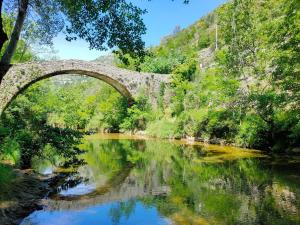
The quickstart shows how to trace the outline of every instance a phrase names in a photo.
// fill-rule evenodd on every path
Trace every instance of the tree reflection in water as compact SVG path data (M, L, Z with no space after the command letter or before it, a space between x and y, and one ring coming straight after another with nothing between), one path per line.
M73 224L82 224L92 221L93 216L89 215L86 211L92 208L105 219L105 224L135 224L131 221L147 221L151 216L153 224L169 223L182 224L300 224L299 202L300 181L297 171L300 163L273 164L269 163L269 159L261 157L260 153L226 147L203 145L187 145L181 142L176 142L153 140L104 139L95 137L88 137L80 147L88 151L81 157L88 163L78 169L77 174L79 178L85 180L85 184L93 184L96 188L86 195L72 195L63 197L58 193L45 201L45 209L34 213L22 223L34 222L39 216L44 219L52 216L51 221L55 223L53 217L57 212L62 217L75 217L81 214L81 220L73 220ZM43 224L38 220L36 224Z

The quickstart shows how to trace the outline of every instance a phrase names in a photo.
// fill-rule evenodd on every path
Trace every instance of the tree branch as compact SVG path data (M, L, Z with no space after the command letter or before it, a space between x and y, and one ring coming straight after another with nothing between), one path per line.
M28 1L30 0L20 0L20 3L18 12L17 19L15 23L13 31L10 38L9 43L1 60L0 64L2 64L6 65L10 64L12 58L17 46L20 36L24 22L26 17L28 6Z
M4 44L8 39L7 35L4 30L3 28L2 15L2 10L3 0L0 0L0 53Z

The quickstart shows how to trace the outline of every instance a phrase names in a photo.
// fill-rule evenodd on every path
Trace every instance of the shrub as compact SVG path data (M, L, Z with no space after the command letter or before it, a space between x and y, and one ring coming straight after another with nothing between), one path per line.
M206 127L207 132L210 136L212 138L223 138L230 141L235 136L237 129L237 122L235 117L232 111L228 109L220 108L208 110L208 119Z
M140 95L136 100L135 104L129 108L128 108L127 112L127 116L120 125L121 130L124 131L130 131L134 133L135 131L140 130L145 130L147 122L150 121L153 116L151 112L151 107L147 99L144 95Z
M12 139L11 137L6 137L3 141L1 147L1 156L2 160L6 160L10 161L11 164L15 165L19 165L20 161L20 146L16 139Z
M149 123L147 126L146 133L151 136L155 137L164 138L180 138L182 135L179 130L178 127L179 129L178 123L173 119L168 119L162 118L164 119L154 121Z
M0 164L0 185L2 193L5 189L9 188L11 183L16 176L14 172L11 167L6 165Z
M207 32L202 32L199 34L198 47L200 49L201 49L209 47L210 43L211 43L209 35Z
M266 136L265 135L268 129L268 126L265 121L260 118L259 116L251 114L246 116L241 123L239 127L238 133L235 139L236 139L237 144L238 144L244 147L250 147L259 148L265 145L266 140Z
M181 127L184 133L185 134L189 136L200 136L205 130L205 124L207 120L207 116L208 112L206 109L193 109L185 112L179 117Z
M272 131L274 134L274 138L273 143L274 141L275 146L274 150L280 151L284 150L288 147L293 147L293 146L297 147L300 146L300 115L299 111L296 110L286 111L278 109L274 114L274 130Z

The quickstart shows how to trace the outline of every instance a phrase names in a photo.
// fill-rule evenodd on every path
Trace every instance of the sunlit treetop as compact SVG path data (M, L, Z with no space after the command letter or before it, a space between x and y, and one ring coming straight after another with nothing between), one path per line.
M124 0L86 0L82 1L66 0L4 0L2 13L13 14L16 18L16 25L22 28L21 34L26 32L26 27L22 24L34 24L35 28L35 35L39 40L39 44L44 44L51 45L54 37L60 32L65 33L66 39L70 41L79 38L88 42L91 49L104 50L111 48L119 48L122 52L131 54L134 56L139 56L143 54L144 43L141 37L146 32L146 28L141 17L145 11ZM20 13L25 13L25 18L23 22L19 21Z

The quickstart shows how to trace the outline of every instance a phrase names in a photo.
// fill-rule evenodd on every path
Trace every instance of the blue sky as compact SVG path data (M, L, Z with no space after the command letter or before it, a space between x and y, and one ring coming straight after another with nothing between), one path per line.
M225 0L190 0L190 4L183 4L183 0L150 0L152 1L144 0L130 0L135 4L148 11L148 13L143 16L144 21L147 28L147 34L143 38L147 47L159 44L161 38L171 33L174 29L176 25L179 25L182 29L192 24L200 18L208 13L218 6L225 2ZM65 36L61 34L56 38L54 40L54 49L57 50L57 56L61 59L73 59L92 60L102 55L108 54L108 53L94 50L89 50L88 44L82 40L70 42L65 41Z

